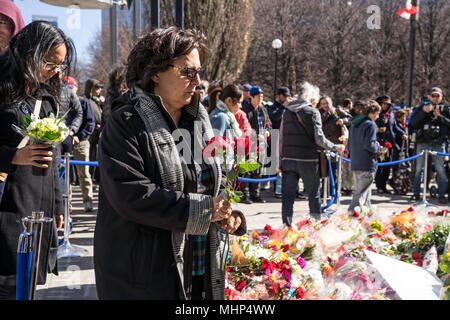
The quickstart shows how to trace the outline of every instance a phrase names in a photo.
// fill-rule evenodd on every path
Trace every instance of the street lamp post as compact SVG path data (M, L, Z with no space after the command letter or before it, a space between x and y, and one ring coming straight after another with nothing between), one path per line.
M277 84L277 65L278 55L278 51L282 46L282 41L279 39L274 39L272 42L272 46L275 50L275 59L274 82L273 91L274 89L273 101L275 101L276 92Z

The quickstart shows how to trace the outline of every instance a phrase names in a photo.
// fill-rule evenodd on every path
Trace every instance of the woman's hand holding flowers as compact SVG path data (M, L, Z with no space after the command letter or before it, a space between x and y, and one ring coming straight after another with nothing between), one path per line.
M48 164L41 164L36 161L41 161L52 162L52 152L48 150L48 145L28 145L28 146L18 149L14 156L12 160L12 164L17 165L32 165L37 167L46 168L48 167Z
M213 203L214 203L212 215L211 220L211 222L215 222L223 220L226 220L231 216L232 212L232 208L230 204L227 205L227 201L220 198L213 198Z
M235 211L233 211L230 217L227 219L222 220L222 229L223 229L228 233L232 234L238 229L241 224L242 223L241 218L237 212Z

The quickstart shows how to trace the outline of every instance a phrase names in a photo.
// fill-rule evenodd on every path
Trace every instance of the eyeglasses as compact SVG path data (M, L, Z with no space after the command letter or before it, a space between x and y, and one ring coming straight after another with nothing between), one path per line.
M190 80L195 80L197 76L198 74L200 78L202 78L204 74L204 69L197 69L194 67L187 67L183 66L169 65L169 67L172 67L178 69L183 70L183 75L187 77Z
M67 67L67 65L63 63L64 64L57 64L49 62L47 62L44 58L43 61L45 65L45 69L49 71L52 71L57 68L60 71L64 71Z
M440 94L432 94L431 97L434 98L440 98Z

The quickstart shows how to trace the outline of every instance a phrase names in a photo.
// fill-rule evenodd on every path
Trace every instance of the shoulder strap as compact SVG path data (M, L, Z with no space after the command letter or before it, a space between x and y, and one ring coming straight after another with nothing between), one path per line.
M40 112L42 103L42 98L38 98L36 101L34 110L33 114L38 117L39 117Z
M307 127L302 118L297 111L296 113L295 111L295 114L299 122L305 130L308 136L314 141L314 138L308 127Z

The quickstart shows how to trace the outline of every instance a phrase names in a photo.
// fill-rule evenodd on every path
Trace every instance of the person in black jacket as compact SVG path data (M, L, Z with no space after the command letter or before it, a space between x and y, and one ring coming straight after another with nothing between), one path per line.
M425 150L440 152L445 153L445 144L450 132L450 106L442 106L443 93L440 88L434 87L430 91L428 100L414 110L411 116L410 126L413 130L417 130L417 146L416 150L417 154ZM447 179L444 167L444 157L436 155L431 155L437 175L439 201L442 205L449 203L445 196L447 185ZM414 194L412 200L420 200L421 173L424 166L424 156L417 159L416 164L415 175L413 187Z
M376 101L382 108L379 116L376 121L377 129L377 140L382 147L386 145L387 142L392 145L395 143L394 138L393 127L395 122L391 98L387 95L384 95L377 98ZM378 193L383 194L383 193L387 194L391 193L386 187L389 177L391 170L391 166L382 166L378 168L376 174L375 181ZM392 160L392 149L388 148L388 152L381 157L379 162L387 162Z
M64 70L70 70L74 52L73 45L60 29L47 22L35 21L28 25L12 38L9 49L0 57L0 119L0 170L8 174L3 197L0 204L0 298L15 299L16 260L19 235L24 230L20 219L31 215L32 211L43 211L45 216L53 218L53 223L44 226L39 264L38 284L45 284L47 272L57 273L57 227L61 227L62 197L58 174L59 160L59 150L48 151L47 146L31 145L18 149L22 136L12 129L13 124L19 127L24 125L24 116L31 117L37 98L42 98L40 117L48 117L51 113L56 114L60 91L60 79L58 74ZM41 167L50 167L50 173L46 176L32 176L32 166ZM39 164L35 161L43 161L47 164Z
M67 152L71 154L73 153L73 137L78 131L80 127L82 121L83 113L79 99L77 95L72 91L75 84L77 89L78 87L74 78L67 75L62 81L61 90L61 94L60 98L61 102L59 111L60 115L64 115L67 111L68 113L65 119L65 122L70 131L69 132L69 136L62 142L61 147L61 154L63 155Z
M89 161L90 144L89 139L95 128L95 119L89 100L77 96L78 85L75 79L71 77L65 77L65 81L69 81L72 93L78 99L82 113L81 122L79 128L73 138L73 156L74 160L83 161ZM93 190L92 179L90 173L90 166L79 166L75 166L82 194L82 198L85 212L94 212L93 201Z
M246 114L249 122L253 130L252 133L254 137L253 141L258 142L254 144L258 149L256 156L258 158L258 162L262 165L261 169L251 172L245 176L248 178L257 179L261 179L262 175L262 167L266 164L264 156L267 152L267 139L270 134L269 130L272 125L266 108L263 104L263 90L258 86L253 86L250 92L250 104L242 107L242 109ZM254 202L261 203L265 203L266 201L260 197L260 183L256 183L242 182L241 185L245 197L240 201L243 203L250 204Z
M321 148L327 150L342 152L345 150L345 146L341 144L334 144L326 138L322 129L322 124L320 112L312 105L311 101L318 101L320 96L317 88L306 82L302 84L299 99L288 103L283 116L280 133L280 159L282 175L282 220L285 225L291 226L293 214L293 207L298 187L299 178L302 178L305 190L308 194L309 208L310 217L317 219L322 219L322 214L320 204L320 187L319 156L318 149ZM297 115L302 119L305 126L299 122Z
M173 28L157 29L141 37L128 57L127 82L130 91L114 101L114 105L121 106L112 113L103 130L99 148L100 179L99 207L94 238L94 260L97 291L99 299L164 299L168 300L205 299L225 299L225 273L220 268L220 252L221 228L235 235L243 235L246 231L245 219L242 212L234 211L218 195L223 190L221 166L217 160L211 161L202 159L202 151L212 136L212 130L206 110L200 106L199 96L195 94L195 87L200 83L201 67L206 49L204 36L195 30ZM174 136L183 136L184 145L182 155L177 148Z

